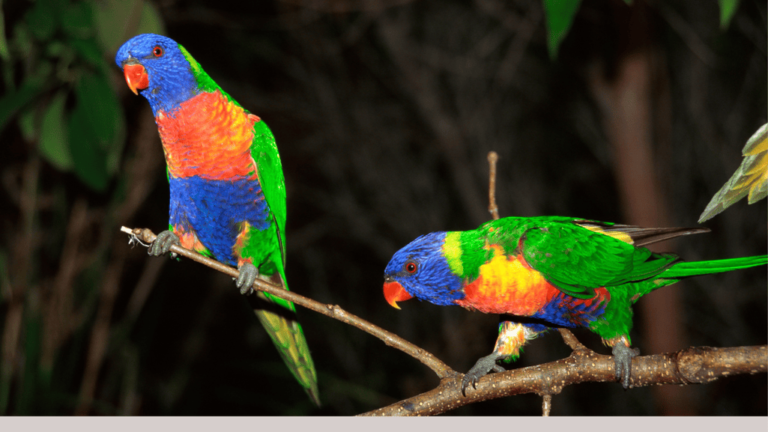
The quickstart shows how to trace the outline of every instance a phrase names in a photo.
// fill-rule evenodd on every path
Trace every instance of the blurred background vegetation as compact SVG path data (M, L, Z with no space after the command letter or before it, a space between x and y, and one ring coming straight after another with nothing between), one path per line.
M584 0L568 14L548 0L278 0L253 2L193 0L5 0L0 17L0 139L2 143L0 279L0 413L23 415L351 415L376 408L435 387L438 379L423 365L359 330L305 310L299 312L318 370L323 408L314 408L282 363L267 336L229 278L191 262L148 257L144 248L130 248L119 226L148 227L159 233L168 223L168 194L162 149L147 101L130 93L112 59L118 47L135 33L162 33L182 43L225 90L270 125L278 141L288 186L288 277L293 290L322 302L334 303L429 350L460 372L493 349L497 317L413 301L398 311L386 305L381 294L382 271L392 253L417 236L431 231L472 229L487 219L487 152L499 152L497 198L502 216L565 215L650 226L693 226L709 200L740 164L742 145L766 120L766 2L754 0L730 1ZM646 355L701 345L724 347L767 343L766 270L762 268L692 279L648 296L638 304L633 341ZM701 386L622 390L618 383L571 386L553 398L553 415L767 415L765 375L736 377ZM742 201L706 223L714 232L660 245L692 261L766 253L766 207L764 201L751 207ZM541 399L532 394L463 407L455 415L540 415ZM555 333L531 342L517 367L566 357L570 351ZM608 353L594 334L578 330L575 335L591 348Z

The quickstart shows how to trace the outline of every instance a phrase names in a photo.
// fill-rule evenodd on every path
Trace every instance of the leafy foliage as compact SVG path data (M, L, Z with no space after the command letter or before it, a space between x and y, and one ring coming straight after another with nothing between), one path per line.
M555 59L561 43L567 34L572 24L577 11L582 0L543 0L544 8L546 15L547 31L547 44L550 58Z
M122 33L113 30L125 26L127 12L138 6L141 13L137 30L143 32L160 32L159 20L152 6L142 6L142 2L113 2L121 5L124 10L110 9L100 2L76 0L37 0L23 14L23 19L15 23L8 45L7 61L3 63L6 91L0 102L0 127L15 117L28 140L35 143L42 158L61 171L72 171L89 187L97 191L105 192L110 178L116 174L125 139L125 117L108 77L113 76L111 56ZM118 20L124 25L115 25ZM21 68L25 73L16 73Z
M720 24L722 29L727 29L737 9L739 4L739 0L718 0L719 5L720 9Z
M72 411L71 378L61 381L61 373L74 374L78 364L82 365L87 354L82 337L91 320L75 322L59 313L92 318L98 285L106 269L97 264L75 283L73 271L77 274L77 247L61 257L62 267L76 266L65 271L55 264L59 277L70 278L56 283L38 274L42 253L58 249L63 242L80 240L65 231L67 225L71 230L78 213L70 214L63 182L75 176L84 190L103 198L120 171L126 133L125 114L114 87L116 74L112 64L117 41L132 31L164 31L153 6L141 1L112 2L128 9L119 11L105 7L107 3L93 0L38 0L33 2L3 3L0 48L3 93L0 102L0 131L13 137L14 125L19 129L18 142L8 149L10 155L27 152L21 175L20 207L23 229L6 235L14 240L0 249L0 284L3 289L0 312L4 319L3 340L13 348L13 340L18 340L18 353L23 353L23 367L15 368L15 351L3 350L0 380L0 414L48 414ZM53 185L40 186L41 172L56 173L62 181ZM50 212L38 213L36 206L38 196L51 196ZM48 224L42 250L34 239L44 224ZM58 351L73 334L76 347L75 351ZM57 287L73 291L64 298L51 292ZM118 186L112 205L113 210L122 197ZM104 251L110 236L102 236L100 249ZM5 168L6 179L14 179L13 169ZM68 352L70 356L57 358L62 352Z

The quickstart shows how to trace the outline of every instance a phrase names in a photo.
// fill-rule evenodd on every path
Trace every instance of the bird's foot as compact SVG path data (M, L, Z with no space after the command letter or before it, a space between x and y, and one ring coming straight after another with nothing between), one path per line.
M259 274L258 269L252 264L247 262L239 267L239 274L235 281L236 285L239 289L242 295L249 295L254 291L252 286Z
M169 230L165 230L158 234L155 240L150 245L148 249L148 254L154 256L160 256L169 253L171 246L174 245L181 246L180 239L176 234ZM178 254L171 252L171 258L176 258Z
M486 375L491 371L498 372L503 372L506 370L495 362L503 357L503 356L495 352L487 356L480 358L470 370L464 376L462 380L462 394L466 397L466 390L471 385L476 390L477 381L482 377Z
M615 344L612 350L612 354L614 355L615 367L615 374L617 381L620 381L624 389L628 389L630 385L631 363L633 358L640 354L640 350L637 348L631 348L620 342Z

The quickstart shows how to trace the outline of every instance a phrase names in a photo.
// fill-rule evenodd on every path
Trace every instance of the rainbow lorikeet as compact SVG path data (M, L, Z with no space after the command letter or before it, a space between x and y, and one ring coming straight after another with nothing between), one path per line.
M257 277L288 288L284 271L285 252L286 190L279 154L271 131L261 119L244 109L215 83L186 49L169 38L153 34L142 34L129 40L119 49L115 61L123 70L127 84L134 93L139 93L149 101L159 130L167 164L167 174L170 186L170 212L169 229L160 233L149 249L150 255L165 255L174 243L239 268L240 274L235 283L243 294L253 294L252 285ZM313 401L319 405L316 371L300 324L295 320L295 304L259 291L257 295L255 313L268 332L286 364Z
M395 253L385 270L384 296L391 305L399 309L396 302L415 297L439 305L456 305L481 312L503 315L495 348L491 354L480 359L463 378L462 391L491 371L503 371L497 360L515 361L524 344L553 327L585 327L598 334L611 349L615 357L616 375L625 388L629 387L631 362L640 351L631 348L632 306L639 298L658 288L675 283L684 277L723 272L766 264L768 256L763 256L685 263L676 255L669 253L654 253L642 246L683 235L710 231L705 228L644 228L566 217L510 217L488 222L474 230L459 232L436 232L421 236Z

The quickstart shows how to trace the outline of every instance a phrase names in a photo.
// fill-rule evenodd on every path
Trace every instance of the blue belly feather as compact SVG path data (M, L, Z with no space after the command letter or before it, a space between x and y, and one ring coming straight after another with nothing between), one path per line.
M235 266L237 265L237 257L232 250L244 220L251 224L251 229L264 230L270 228L271 222L270 212L259 182L242 178L231 180L211 180L193 176L185 178L170 178L170 222L172 226L180 225L187 231L195 232L200 242L210 251L216 260Z

